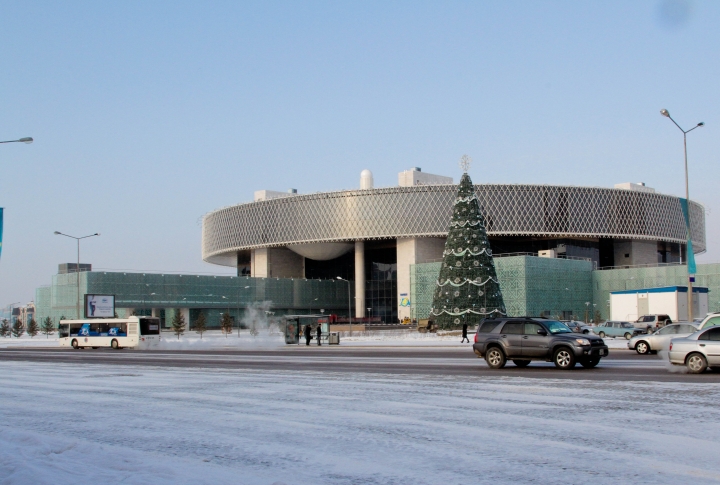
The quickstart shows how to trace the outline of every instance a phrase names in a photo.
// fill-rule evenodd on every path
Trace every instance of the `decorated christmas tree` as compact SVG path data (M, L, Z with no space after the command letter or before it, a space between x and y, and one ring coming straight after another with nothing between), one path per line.
M484 218L481 212L471 179L467 173L470 161L469 157L463 155L460 164L464 172L459 185L443 257L443 261L434 293L430 317L440 329L458 328L465 324L473 327L486 317L505 315L506 311L496 274L490 246L487 237Z

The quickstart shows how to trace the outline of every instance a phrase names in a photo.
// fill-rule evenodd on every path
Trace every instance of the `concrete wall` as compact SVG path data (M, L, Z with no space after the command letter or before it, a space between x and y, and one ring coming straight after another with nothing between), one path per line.
M445 244L446 238L398 238L397 242L398 316L401 320L405 317L412 318L411 311L412 306L410 273L411 265L428 262L441 259ZM406 305L402 302L409 300L410 305Z
M648 265L657 264L658 260L657 249L657 242L653 241L635 240L616 240L614 244L614 266Z
M253 277L294 278L304 278L304 258L286 248L260 248L252 250L251 257L251 272Z

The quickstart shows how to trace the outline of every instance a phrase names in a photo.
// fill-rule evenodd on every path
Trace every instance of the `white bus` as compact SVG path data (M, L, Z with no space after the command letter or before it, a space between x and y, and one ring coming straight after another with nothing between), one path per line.
M131 316L127 318L71 320L61 320L59 326L59 338L60 346L81 349L87 347L95 348L104 347L110 347L114 349L128 348L147 349L158 347L160 340L160 319L153 317Z

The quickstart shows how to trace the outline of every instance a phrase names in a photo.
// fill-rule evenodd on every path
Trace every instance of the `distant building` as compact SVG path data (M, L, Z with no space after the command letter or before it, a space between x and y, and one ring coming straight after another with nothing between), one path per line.
M417 167L398 173L398 187L374 188L372 172L364 169L360 178L360 189L303 194L267 191L256 192L255 201L226 207L207 214L203 220L202 257L207 262L236 268L241 277L344 279L354 282L353 313L355 317L378 316L389 322L411 315L411 265L441 260L456 190L451 177L429 174ZM679 263L685 260L686 229L679 198L659 193L643 184L625 183L612 188L517 184L476 184L475 191L485 216L489 240L495 254L543 255L558 258L588 260L596 267L623 267ZM705 251L705 216L702 204L690 202L693 248L696 253Z

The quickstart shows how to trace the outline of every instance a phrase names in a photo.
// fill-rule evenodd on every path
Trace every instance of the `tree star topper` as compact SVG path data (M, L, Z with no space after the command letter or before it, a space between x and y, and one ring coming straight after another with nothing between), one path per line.
M470 167L472 160L469 156L465 154L461 158L459 164L460 168L462 169L464 173L467 173Z

